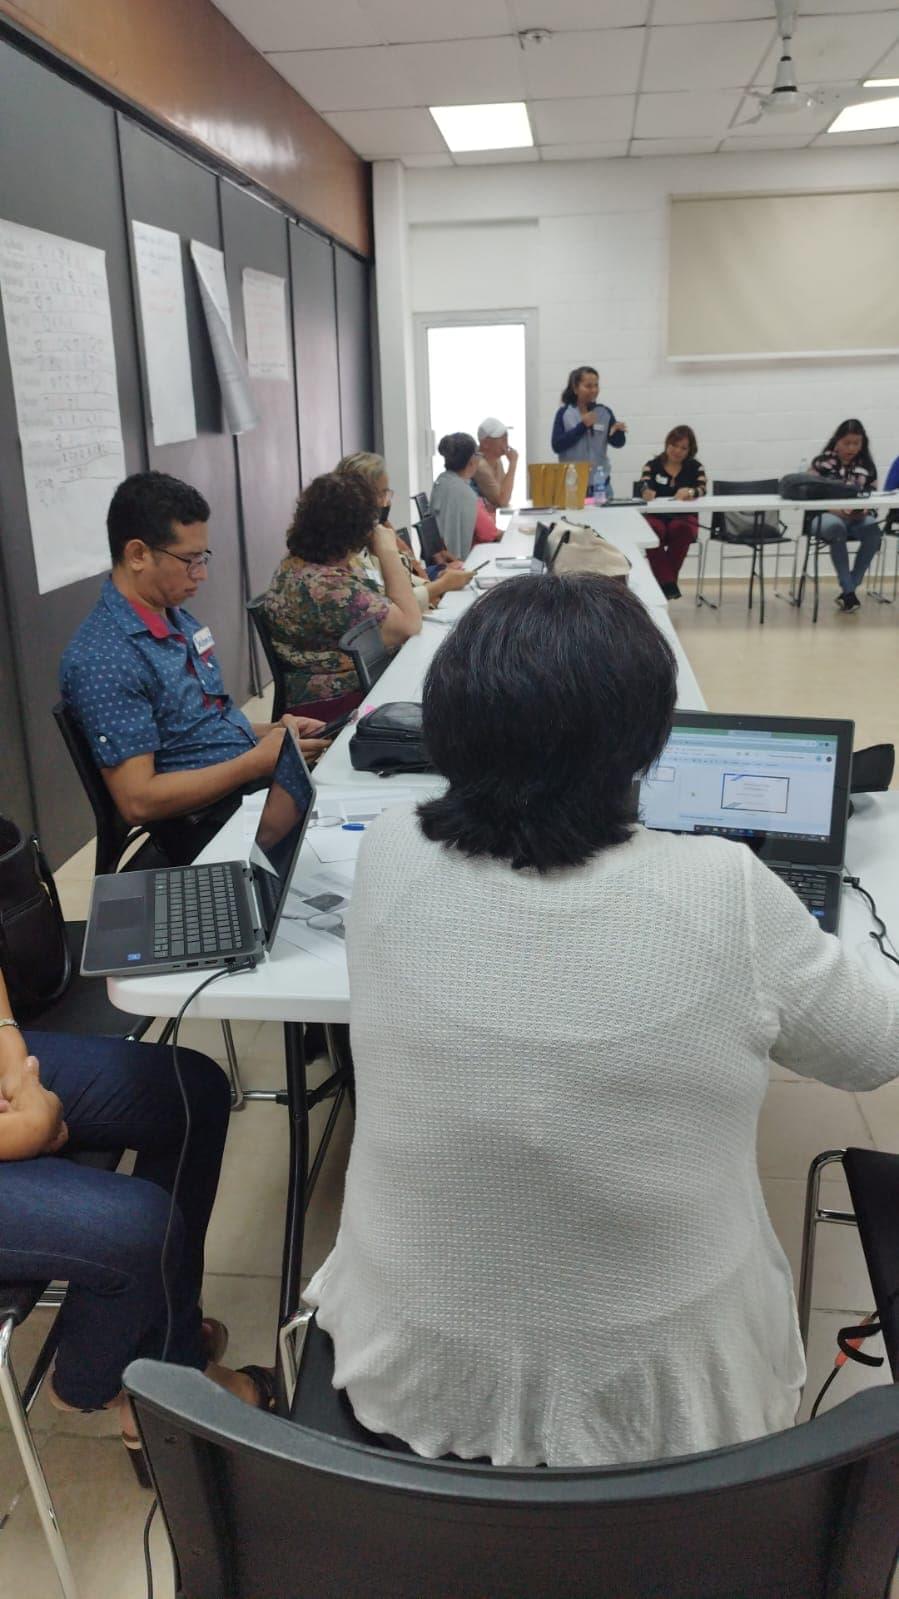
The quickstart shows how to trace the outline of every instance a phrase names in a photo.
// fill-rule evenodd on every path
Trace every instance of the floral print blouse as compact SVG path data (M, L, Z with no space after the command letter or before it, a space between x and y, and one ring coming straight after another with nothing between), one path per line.
M390 606L386 596L352 559L333 566L313 563L288 555L274 573L264 604L275 651L287 670L287 697L289 706L334 697L360 689L350 658L336 647L341 636L358 623L372 617L382 623Z

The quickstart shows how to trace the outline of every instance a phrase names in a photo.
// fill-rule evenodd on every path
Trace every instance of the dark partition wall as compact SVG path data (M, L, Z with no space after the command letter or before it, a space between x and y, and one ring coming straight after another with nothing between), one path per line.
M296 403L292 338L288 336L288 379L253 377L253 387L260 418L259 427L238 437L239 492L250 594L255 595L267 587L273 572L285 552L285 535L299 486ZM288 224L282 215L226 181L221 184L222 224L229 294L235 338L242 354L246 355L242 278L244 269L254 268L284 279L285 337L289 333L290 295L290 267L287 242Z
M289 231L301 475L304 486L320 473L332 470L343 451L341 441L337 327L333 245L300 226L290 226Z
M125 207L128 221L138 220L179 233L182 239L189 339L198 434L194 440L159 446L153 444L147 407L147 453L150 467L173 475L197 487L211 505L209 540L212 556L208 576L189 608L211 627L228 690L239 703L250 693L242 560L239 534L233 437L223 431L220 393L189 247L190 238L221 250L222 246L217 179L209 171L121 116L119 122Z
M27 762L24 727L17 683L6 590L2 565L2 545L0 545L0 734L2 738L2 758L0 762L0 814L15 821L23 830L30 830L36 826L33 796Z
M122 210L114 111L8 46L0 42L0 214L6 219L104 249L106 256L126 464L131 472L145 466L140 391L134 333L125 222ZM42 594L38 593L4 324L0 317L0 532L21 712L34 788L36 820L45 847L54 865L81 846L92 830L92 815L50 714L58 695L57 674L61 651L100 593L101 575Z
M335 261L342 454L372 450L374 446L369 276L368 265L341 247L335 246Z

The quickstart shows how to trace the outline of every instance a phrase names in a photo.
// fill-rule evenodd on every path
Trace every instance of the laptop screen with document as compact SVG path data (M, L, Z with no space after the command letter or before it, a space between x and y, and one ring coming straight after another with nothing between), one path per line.
M297 740L289 727L285 734L268 793L262 810L249 857L262 921L266 949L272 946L314 804L314 788Z
M678 712L672 731L662 755L640 784L639 814L646 827L670 831L720 835L746 842L765 860L840 866L843 861L853 729L852 722L805 718L734 716L714 713Z

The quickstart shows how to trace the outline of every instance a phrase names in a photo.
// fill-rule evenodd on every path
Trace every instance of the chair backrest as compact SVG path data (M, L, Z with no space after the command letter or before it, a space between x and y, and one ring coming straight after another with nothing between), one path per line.
M186 1599L227 1593L230 1599L269 1599L451 1596L460 1599L660 1599L709 1599L738 1594L743 1599L858 1599L886 1595L897 1551L899 1472L899 1388L878 1388L857 1394L812 1423L726 1450L616 1469L526 1470L420 1459L335 1439L246 1406L192 1369L139 1360L124 1373L176 1560L176 1590Z
M287 708L286 675L284 667L275 650L264 605L265 596L261 595L248 602L246 608L253 623L262 646L265 657L272 674L274 689L271 721L278 722Z
M425 517L429 511L429 498L426 492L420 492L415 494L411 497L416 509L419 519Z
M92 754L87 738L74 716L62 700L53 707L52 713L93 811L96 827L95 874L114 873L127 842L143 833L144 829L132 830L117 810Z
M551 526L538 521L535 535L533 553L535 560L545 562L547 558L547 546L551 531Z
M711 492L716 495L771 494L777 495L779 491L779 479L749 480L744 481L728 480L714 480Z
M406 526L395 530L398 538L402 540L409 550L412 551L412 544L410 532Z
M899 1155L860 1148L846 1148L843 1157L843 1164L883 1335L884 1344L894 1381L899 1383L899 1235L895 1226L895 1218L899 1209Z
M338 648L351 657L361 687L366 693L383 673L391 658L391 652L383 643L379 623L373 618L368 618L347 631L338 642Z
M422 560L426 565L433 564L437 553L445 549L445 545L440 531L436 516L432 513L426 513L416 525L420 544Z

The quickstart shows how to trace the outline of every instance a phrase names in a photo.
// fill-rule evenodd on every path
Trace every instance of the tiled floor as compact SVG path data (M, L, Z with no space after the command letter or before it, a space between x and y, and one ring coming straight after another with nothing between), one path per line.
M865 601L861 615L852 619L835 614L828 593L818 626L772 597L764 628L746 614L743 586L727 586L721 612L693 608L691 582L685 599L671 610L711 708L836 713L856 717L859 742L899 741L899 700L895 689L899 608ZM281 1219L286 1177L285 1113L273 1104L254 1104L232 1119L223 1175L209 1237L206 1306L231 1327L230 1362L271 1361L277 1299ZM139 1490L106 1418L60 1417L41 1399L34 1413L42 1454L84 1599L138 1599L146 1593L141 1536L150 1498ZM870 1095L845 1094L775 1068L759 1131L759 1160L769 1212L795 1273L798 1269L805 1173L811 1156L825 1148L853 1144L899 1151L899 1082ZM832 1364L837 1328L873 1308L871 1293L855 1230L833 1227L820 1229L805 1411ZM56 1599L57 1587L9 1432L0 1423L0 1594L31 1599ZM324 1257L334 1235L351 1132L350 1116L343 1114L308 1217L304 1273L310 1273ZM282 1061L280 1028L270 1022L234 1028L247 1085L276 1085ZM57 875L68 915L84 915L92 861L88 847ZM843 1370L825 1404L840 1401L860 1386L885 1380L882 1373L853 1365ZM172 1582L165 1540L157 1519L152 1538L157 1596L172 1599ZM215 1023L187 1024L184 1040L223 1060L222 1034ZM47 1313L38 1313L16 1337L17 1364L25 1369ZM828 1195L838 1204L845 1187L840 1176L829 1176Z

